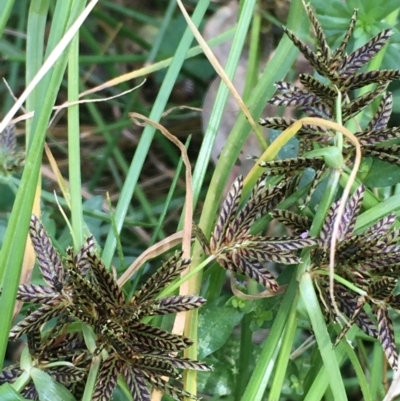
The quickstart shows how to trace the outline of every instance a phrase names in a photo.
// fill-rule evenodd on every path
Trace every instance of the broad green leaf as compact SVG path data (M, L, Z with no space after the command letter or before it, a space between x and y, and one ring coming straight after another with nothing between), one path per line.
M227 298L225 297L220 297L214 302L202 308L199 315L199 325L198 336L199 340L198 345L198 356L200 360L222 347L228 339L234 328L241 320L244 314L239 310L232 307L224 305Z
M41 370L36 368L31 368L31 377L34 383L39 396L39 401L76 401L75 397L62 385L53 380L49 375Z
M27 400L14 390L14 388L8 383L6 383L0 386L0 400L3 401L23 401Z
M364 184L369 187L382 187L391 186L396 184L400 182L400 167L383 161L374 159L371 167L364 181Z

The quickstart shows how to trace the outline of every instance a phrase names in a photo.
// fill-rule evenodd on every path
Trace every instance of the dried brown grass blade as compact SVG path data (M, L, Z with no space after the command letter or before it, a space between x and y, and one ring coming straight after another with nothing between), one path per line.
M118 284L121 288L137 270L145 263L149 260L154 258L168 251L181 243L183 238L183 231L180 231L174 234L155 244L142 253L127 269L118 279Z

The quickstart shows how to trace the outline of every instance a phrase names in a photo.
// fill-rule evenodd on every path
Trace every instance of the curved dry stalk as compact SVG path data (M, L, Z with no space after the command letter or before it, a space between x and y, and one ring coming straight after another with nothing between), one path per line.
M53 117L49 122L49 126L51 126L53 121L57 115L59 111L60 111L71 106L88 103L94 103L103 102L115 99L123 96L130 93L144 85L147 79L144 79L142 83L130 89L109 97L105 97L97 99L87 99L79 100L71 102L65 102L60 105L52 107L52 110L56 111ZM12 120L11 123L16 124L17 122L24 121L34 116L34 111L30 111ZM87 93L83 92L78 96L81 97Z
M302 128L301 122L296 121L286 129L268 146L264 152L258 159L261 162L272 161L287 142L296 135L298 131ZM244 193L252 187L263 169L259 164L260 163L255 163L251 170L246 176L244 180L243 187L245 188Z
M137 270L145 263L149 260L154 258L170 250L182 242L183 236L183 231L179 231L157 243L147 249L140 255L136 259L118 279L118 284L121 288Z
M141 114L133 112L129 114L129 116L133 122L137 123L137 119L140 119L158 129L162 134L179 148L184 163L186 168L186 172L185 176L186 180L185 213L183 236L183 257L188 258L190 257L190 250L192 225L193 207L192 175L191 170L191 165L188 157L186 148L183 143L168 131L165 127Z

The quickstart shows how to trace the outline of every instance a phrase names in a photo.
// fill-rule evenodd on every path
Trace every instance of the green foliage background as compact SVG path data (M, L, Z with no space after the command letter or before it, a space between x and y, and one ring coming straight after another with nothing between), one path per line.
M0 362L8 363L6 356L7 341L36 189L40 180L44 142L50 143L60 159L67 161L66 175L70 181L71 222L72 234L61 216L49 182L43 179L41 199L43 222L60 252L72 244L76 250L90 231L102 249L102 259L108 267L114 264L119 275L145 249L180 228L180 217L167 219L181 214L185 191L178 181L184 177L179 152L149 124L138 134L136 146L125 152L119 141L125 129L133 127L127 113L137 111L172 127L185 125L180 135L184 141L192 134L188 147L194 169L193 186L196 209L196 220L207 235L211 232L224 194L223 190L251 128L243 113L239 115L216 166L210 164L211 149L224 114L228 91L224 85L220 86L208 127L199 141L201 127L193 123L191 111L176 111L163 118L163 113L176 104L169 98L176 85L186 77L196 82L198 93L183 104L199 107L213 70L197 45L174 0L153 2L156 12L152 13L122 3L101 0L82 26L79 33L25 103L26 112L35 111L34 118L16 126L25 134L27 154L23 176L3 177L0 224L0 282L3 289L0 299L2 329L0 333ZM299 286L289 266L278 278L280 284L289 284L284 295L258 300L244 300L233 297L226 284L226 271L215 265L205 269L195 280L194 286L209 302L197 315L191 316L187 334L196 341L199 357L214 366L214 372L185 377L185 387L213 401L308 400L382 399L386 391L384 382L391 379L393 372L384 370L385 360L380 344L353 327L348 335L355 347L343 341L333 350L328 333L333 336L335 328L327 327L309 276ZM71 24L84 9L86 3L78 0L3 0L0 4L0 50L3 76L14 94L19 95L30 81ZM274 20L263 8L263 1L240 0L241 12L235 29L213 40L213 44L234 38L226 70L228 76L233 77L243 47L249 45L251 65L246 81L251 89L244 100L256 121L275 91L274 83L289 74L299 52L285 36L280 40L273 57L260 75L256 46L248 41L261 35L259 21ZM369 65L368 69L398 69L400 44L398 0L378 2L372 0L330 1L311 0L330 45L335 48L346 28L354 8L359 8L358 22L350 48L357 48L387 26L395 30L389 44ZM91 103L70 107L62 123L68 140L60 140L48 126L53 106L66 100L75 101L81 91L122 74L118 64L126 63L126 69L138 69L147 62L151 65L138 79L151 73L157 89L146 102L138 91L105 103ZM372 165L365 161L364 184L375 189L366 198L356 229L361 230L385 215L400 210L400 167L374 161ZM146 158L163 150L162 160L175 174L164 191L151 191L146 184L155 168ZM301 1L292 0L287 21L280 21L306 41L314 41ZM204 25L218 6L208 0L184 2L197 26ZM142 276L147 277L158 265L159 260L146 264L126 287L126 293L133 293ZM105 52L99 34L103 25L117 30L113 47ZM398 81L390 86L394 99L393 125L400 125L400 85ZM14 101L4 84L0 87L1 117L6 115ZM106 197L96 190L103 185L113 189L113 214L101 209ZM310 337L313 332L318 340L293 360L289 355ZM46 379L38 377L43 399L63 396L52 388L46 394ZM0 399L18 399L8 384L0 387ZM151 43L135 28L147 26L155 31ZM103 95L109 96L131 88L132 82L125 82ZM80 134L87 125L91 127L91 142L81 143ZM193 265L198 265L203 258L199 247L194 246ZM373 104L361 115L361 123L369 119L377 105ZM81 190L83 186L94 196L82 203ZM166 318L156 322L165 329L173 323ZM126 41L141 51L129 53L124 45ZM139 236L137 227L146 229L150 239ZM120 391L115 394L115 400L129 399ZM112 107L119 109L119 118L111 117ZM67 201L58 195L58 201L67 211ZM34 270L32 282L40 282L39 274ZM394 317L395 331L399 332L399 319ZM319 204L324 192L320 190L320 198L312 200ZM197 358L195 346L190 357Z

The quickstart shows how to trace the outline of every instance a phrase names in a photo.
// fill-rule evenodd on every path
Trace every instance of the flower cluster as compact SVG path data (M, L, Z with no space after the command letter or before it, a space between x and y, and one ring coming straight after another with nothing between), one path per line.
M159 292L175 279L190 263L190 259L182 259L180 253L176 253L153 275L131 299L127 300L114 278L94 251L93 238L88 239L76 255L69 248L65 261L60 257L39 220L33 215L30 226L30 234L43 277L48 286L30 284L20 286L17 298L22 301L40 304L39 308L31 313L11 330L10 339L14 340L25 334L36 340L30 342L29 350L37 366L46 367L45 361L57 359L66 363L48 371L53 378L71 388L85 380L90 363L90 356L78 334L68 334L71 322L80 322L91 326L97 338L97 348L93 355L102 355L103 359L92 399L102 401L110 400L119 374L123 377L135 401L150 400L149 384L168 394L176 400L181 400L185 397L196 398L167 380L181 378L178 369L210 370L205 364L175 355L192 344L192 340L142 322L144 317L162 315L195 309L204 304L205 300L197 296L174 296L157 299ZM22 372L21 367L9 367L0 375L0 382L16 380ZM46 322L56 317L57 322L44 341L40 339L40 330ZM36 394L31 384L25 390L25 395L35 400Z

